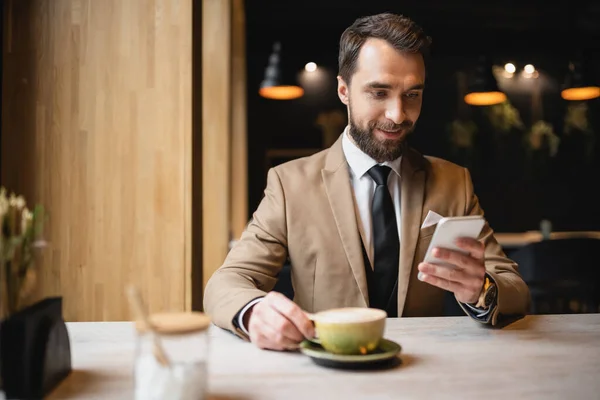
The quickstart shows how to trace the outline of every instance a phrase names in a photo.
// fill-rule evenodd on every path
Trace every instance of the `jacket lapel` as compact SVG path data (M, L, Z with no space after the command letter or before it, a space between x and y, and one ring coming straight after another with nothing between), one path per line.
M348 166L343 153L341 136L330 149L327 156L325 168L322 171L322 176L328 199L346 255L356 281L364 300L366 307L368 304L368 292L366 275L362 252L361 240L358 228Z
M398 317L402 316L404 306L408 289L417 242L419 236L423 204L426 174L423 167L424 159L421 154L407 146L406 151L402 158L401 175L401 244L400 248L398 286Z

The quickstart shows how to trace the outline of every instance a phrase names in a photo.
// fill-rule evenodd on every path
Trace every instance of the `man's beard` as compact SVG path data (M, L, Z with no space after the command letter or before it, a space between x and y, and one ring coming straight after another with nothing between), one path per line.
M355 124L352 117L353 113L350 109L349 122L349 133L359 148L365 153L379 163L393 161L402 155L405 139L413 129L413 122L406 120L400 124L384 123L373 121L369 122L368 127L364 129ZM401 130L405 131L404 136L399 139L392 139L378 140L374 132L375 128L389 132Z

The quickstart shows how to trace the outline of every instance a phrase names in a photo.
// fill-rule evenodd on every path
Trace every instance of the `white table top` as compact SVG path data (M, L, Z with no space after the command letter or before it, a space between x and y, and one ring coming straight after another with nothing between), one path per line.
M345 399L364 398L373 399L410 398L487 399L494 398L513 399L598 399L600 391L600 314L529 316L502 329L492 329L484 327L466 317L388 319L385 336L402 344L401 364L388 370L358 372L327 369L316 365L302 353L285 353L261 350L216 327L211 327L211 352L209 364L209 399ZM51 394L50 399L132 399L132 368L134 341L132 324L124 322L67 323L72 343L73 373Z

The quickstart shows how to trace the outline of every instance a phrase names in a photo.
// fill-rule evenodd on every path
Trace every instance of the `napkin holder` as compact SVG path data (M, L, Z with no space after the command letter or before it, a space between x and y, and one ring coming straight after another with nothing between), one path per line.
M6 399L42 399L71 373L71 357L70 342L67 329L62 314L62 297L52 297L43 300L12 315L0 323L0 370L2 378L2 384Z

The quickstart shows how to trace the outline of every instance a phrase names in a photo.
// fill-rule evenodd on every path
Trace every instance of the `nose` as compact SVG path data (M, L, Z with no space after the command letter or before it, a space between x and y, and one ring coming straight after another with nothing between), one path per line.
M390 101L387 105L386 111L385 113L385 117L393 122L398 125L402 123L406 119L406 115L403 108L402 101L399 99L395 99Z

